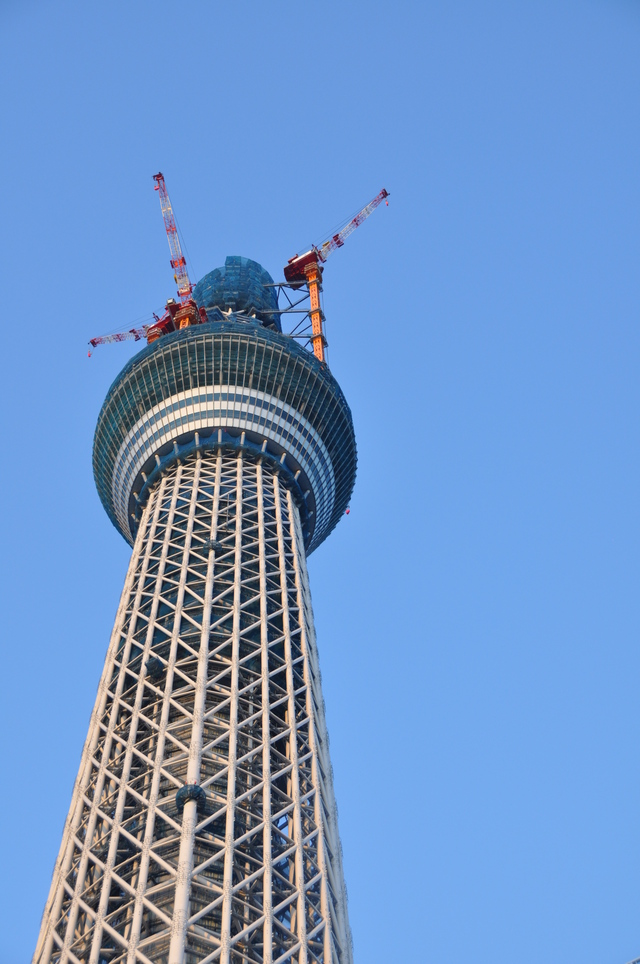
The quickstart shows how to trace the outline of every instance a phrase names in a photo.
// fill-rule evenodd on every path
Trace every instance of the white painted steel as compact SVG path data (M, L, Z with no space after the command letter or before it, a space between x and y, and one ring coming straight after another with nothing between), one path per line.
M218 385L186 390L165 399L143 414L124 439L114 463L112 490L116 514L123 529L129 531L128 509L131 492L138 473L150 457L165 444L190 432L218 428L251 431L274 442L287 451L306 474L313 489L316 505L316 526L322 526L327 523L333 509L335 494L335 480L331 458L320 436L301 414L275 396L264 392L230 385Z
M350 933L305 554L298 508L271 463L256 461L241 450L236 453L203 453L168 468L148 499L138 531L38 942L33 964L259 964L352 964ZM187 800L181 813L175 795L185 783L201 786L205 801Z

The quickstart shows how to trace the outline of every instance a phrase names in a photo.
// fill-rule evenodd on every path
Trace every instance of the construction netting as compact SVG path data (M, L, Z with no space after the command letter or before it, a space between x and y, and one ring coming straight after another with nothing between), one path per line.
M227 256L224 267L214 269L202 278L193 290L193 296L198 306L207 309L219 308L222 312L230 310L250 317L254 315L264 326L281 331L280 315L278 311L278 294L270 274L258 263L250 259L238 256Z

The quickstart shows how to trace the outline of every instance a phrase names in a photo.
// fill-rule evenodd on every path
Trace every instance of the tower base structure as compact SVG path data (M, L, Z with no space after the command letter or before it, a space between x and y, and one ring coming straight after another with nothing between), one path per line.
M305 556L326 537L345 510L355 479L355 442L349 407L328 368L286 336L242 314L170 334L149 345L124 368L110 389L99 417L94 444L94 476L106 512L133 549L33 962L35 964L353 964L346 892Z

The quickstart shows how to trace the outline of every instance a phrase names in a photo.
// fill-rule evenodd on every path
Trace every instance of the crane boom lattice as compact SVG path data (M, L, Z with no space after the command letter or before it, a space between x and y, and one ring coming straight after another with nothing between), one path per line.
M174 277L178 290L178 295L183 303L189 300L193 287L190 281L185 260L181 247L175 218L163 175L160 172L152 177L156 184L155 190L158 190L159 194L162 213L171 254L170 264L174 271Z
M146 325L143 327L122 332L113 333L108 335L100 336L90 339L89 344L91 348L88 355L91 355L93 349L99 345L123 342L129 340L133 340L137 341L147 336L148 326Z
M342 230L323 243L318 250L319 259L324 262L332 252L343 245L345 241L355 229L361 225L379 205L379 204L389 196L387 191L384 189L352 219L347 224Z

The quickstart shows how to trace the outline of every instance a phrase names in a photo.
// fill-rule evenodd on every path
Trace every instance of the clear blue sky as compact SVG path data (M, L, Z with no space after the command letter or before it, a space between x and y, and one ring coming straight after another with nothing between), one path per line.
M174 292L153 175L163 170L197 278L235 253L254 258L279 278L286 260L386 186L392 196L328 263L324 283L331 365L353 407L360 466L350 515L310 561L357 964L622 964L640 953L638 649L638 435L640 336L640 4L628 0L450 0L442 2L204 3L0 1L3 359L0 395L2 453L2 699L0 703L0 964L24 964L32 953L129 552L99 505L91 474L92 433L106 389L135 347L113 345L86 359L87 338L146 317Z

